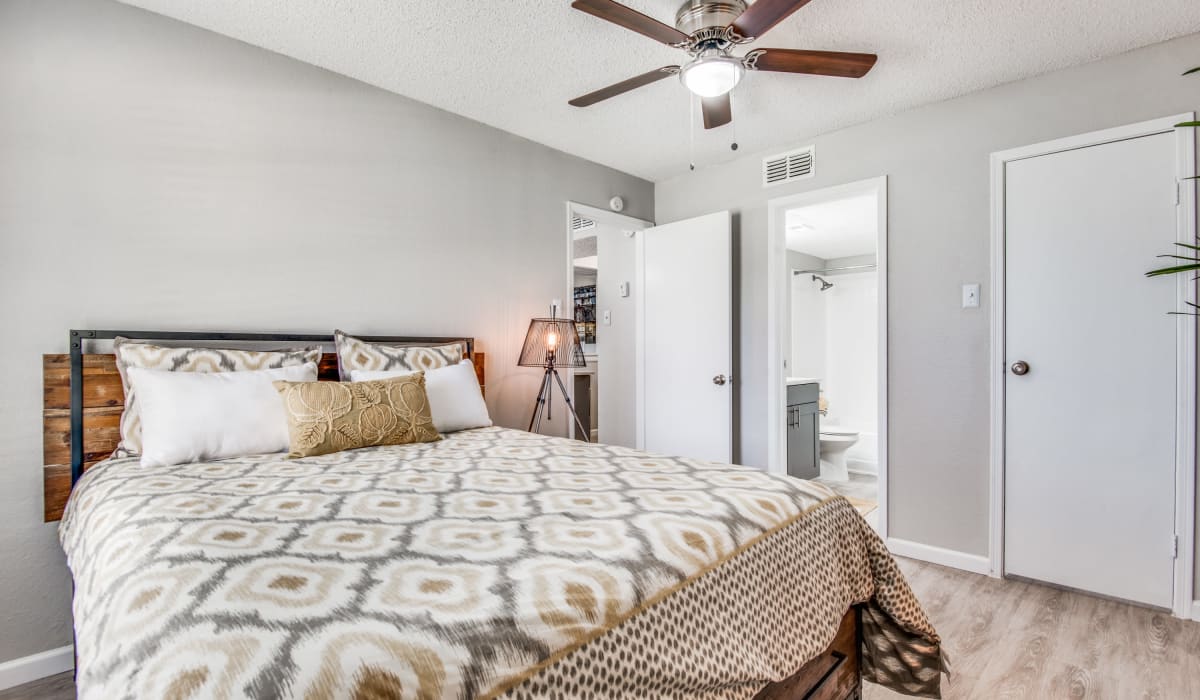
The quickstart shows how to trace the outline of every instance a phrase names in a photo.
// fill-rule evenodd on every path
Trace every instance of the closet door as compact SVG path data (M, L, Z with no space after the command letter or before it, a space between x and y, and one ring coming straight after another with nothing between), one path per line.
M1005 573L1164 608L1172 607L1175 513L1178 317L1167 314L1177 308L1178 282L1175 278L1146 279L1142 274L1160 262L1155 256L1176 249L1176 137L1169 132L1013 161L1005 165L1005 514L1004 551Z

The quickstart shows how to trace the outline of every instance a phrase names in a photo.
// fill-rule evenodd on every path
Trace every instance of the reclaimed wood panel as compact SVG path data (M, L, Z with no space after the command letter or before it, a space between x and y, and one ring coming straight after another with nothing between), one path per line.
M70 356L65 354L43 355L43 471L44 521L50 522L60 520L71 490L70 471ZM120 441L119 424L124 405L124 392L113 354L83 354L84 470L108 458ZM324 353L318 365L318 376L321 381L337 381L339 377L336 353ZM485 367L486 359L484 352L475 352L473 360L481 388L486 393Z
M113 355L84 355L83 371L85 379L84 407L118 407L124 404L124 394L121 380ZM69 355L43 355L44 397L44 409L70 409L70 364Z

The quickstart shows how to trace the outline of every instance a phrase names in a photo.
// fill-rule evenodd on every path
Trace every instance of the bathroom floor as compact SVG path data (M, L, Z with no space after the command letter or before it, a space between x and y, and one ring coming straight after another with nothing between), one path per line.
M878 530L878 485L876 475L850 472L849 481L843 482L828 480L819 477L814 480L828 487L837 493L851 500L873 529ZM874 504L876 508L870 508L870 504Z

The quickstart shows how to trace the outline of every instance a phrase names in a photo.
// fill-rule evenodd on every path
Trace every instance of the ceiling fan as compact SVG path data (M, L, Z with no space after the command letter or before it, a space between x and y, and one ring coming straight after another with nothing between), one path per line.
M701 99L704 127L709 130L733 121L729 93L739 83L747 70L754 70L855 78L863 77L876 64L877 56L873 54L783 49L754 49L741 58L730 54L733 49L756 39L811 0L760 0L748 5L745 0L686 0L677 12L674 28L612 0L574 0L572 7L687 52L692 59L683 65L665 66L587 94L570 101L571 106L585 107L677 74L685 86Z

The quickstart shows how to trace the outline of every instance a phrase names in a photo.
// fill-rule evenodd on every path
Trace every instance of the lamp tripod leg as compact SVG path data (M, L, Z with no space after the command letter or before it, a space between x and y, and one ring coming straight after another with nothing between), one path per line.
M554 376L563 394L567 407L577 426L580 430L583 436L584 442L590 442L590 436L589 432L584 426L578 416L569 394L561 378L556 369L552 369Z
M549 373L546 373L544 376L530 421L527 432L536 432L540 427L540 419L543 406L546 400L546 392L549 380Z

